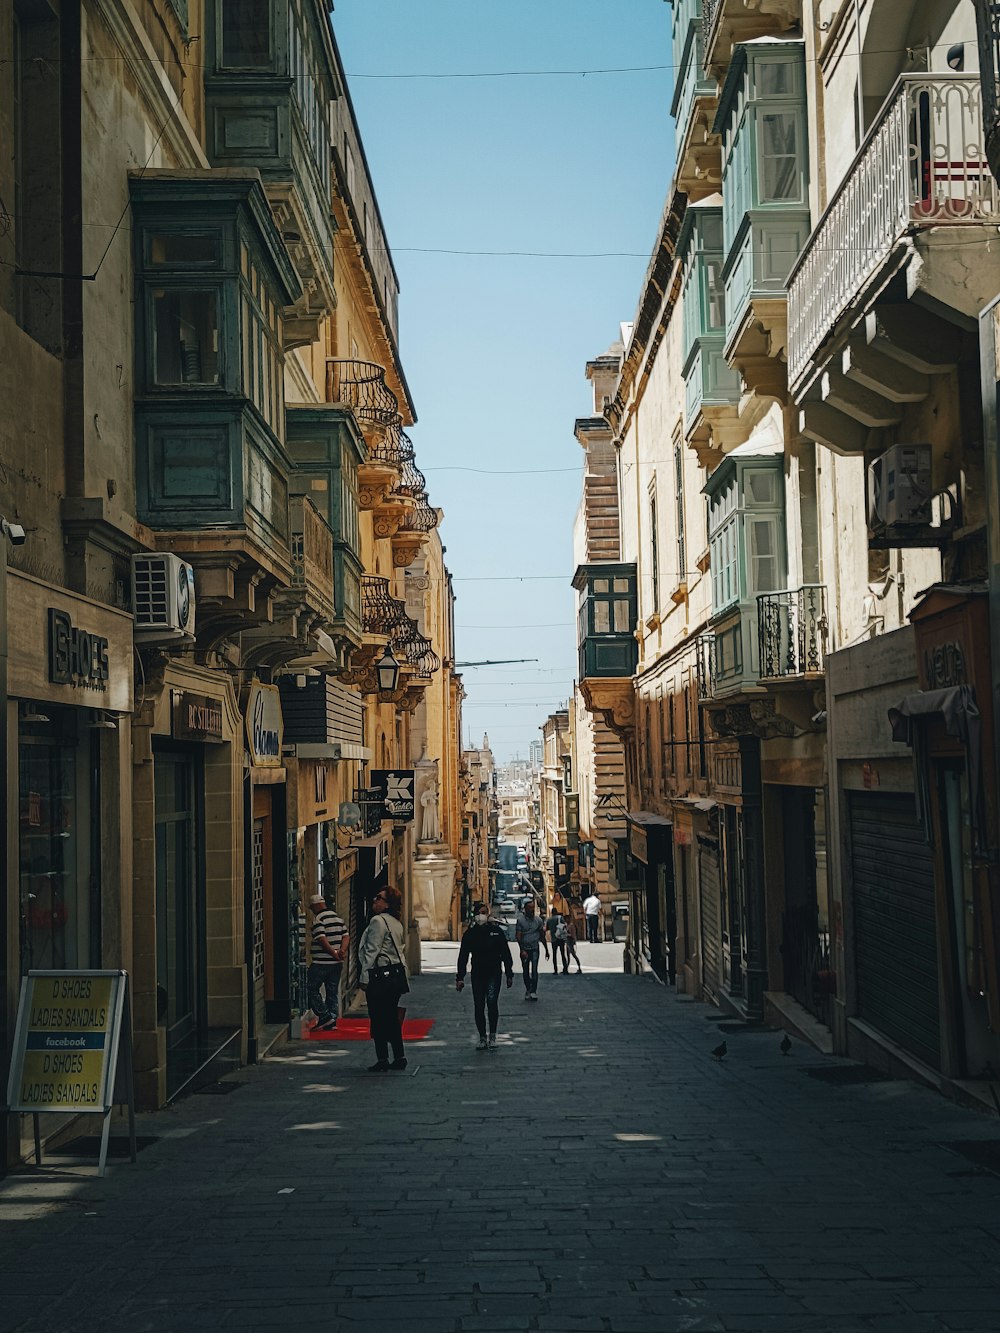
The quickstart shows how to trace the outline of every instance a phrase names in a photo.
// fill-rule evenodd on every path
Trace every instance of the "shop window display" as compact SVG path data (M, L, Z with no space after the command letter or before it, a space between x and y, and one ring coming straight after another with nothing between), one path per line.
M99 877L92 863L95 848L91 812L97 804L90 799L98 778L96 764L91 761L91 741L86 731L78 732L76 711L45 705L45 714L36 708L19 729L19 808L20 950L21 970L55 968L87 968L99 966Z

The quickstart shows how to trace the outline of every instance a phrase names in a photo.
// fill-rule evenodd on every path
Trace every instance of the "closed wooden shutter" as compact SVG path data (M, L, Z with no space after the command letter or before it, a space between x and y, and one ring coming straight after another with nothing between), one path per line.
M702 973L703 987L712 998L716 995L721 983L721 939L719 850L717 841L699 836L699 879Z
M932 854L916 818L912 794L850 792L849 797L855 960L859 1016L930 1066L940 1065L940 1043L937 950Z

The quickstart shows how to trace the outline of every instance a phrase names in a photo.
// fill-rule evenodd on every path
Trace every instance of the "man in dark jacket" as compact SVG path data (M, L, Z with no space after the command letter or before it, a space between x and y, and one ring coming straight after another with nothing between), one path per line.
M509 989L513 982L513 960L504 929L496 922L490 920L488 906L477 903L472 923L467 929L462 940L457 965L456 988L459 992L464 988L467 965L471 955L475 1020L479 1035L477 1050L495 1050L497 1045L498 1003L502 973L506 971L506 984ZM486 1013L489 1017L489 1034L487 1038Z

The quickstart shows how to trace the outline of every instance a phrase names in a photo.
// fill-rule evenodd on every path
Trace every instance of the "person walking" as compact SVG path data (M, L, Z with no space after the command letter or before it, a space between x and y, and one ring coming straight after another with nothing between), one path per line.
M402 1035L399 1000L409 989L409 975L403 955L405 937L401 919L402 899L396 888L385 888L377 895L372 904L372 917L359 942L360 985L366 996L376 1060L368 1072L381 1073L389 1070L402 1071L407 1067ZM388 1058L390 1046L394 1057L390 1065Z
M588 943L598 943L598 932L601 910L601 900L594 891L584 900L584 909Z
M321 893L317 892L310 897L309 910L312 918L311 933L311 952L307 978L309 1005L317 1019L311 1031L318 1032L335 1030L339 1014L339 991L343 962L347 954L348 938L346 926L342 918L330 909Z
M476 1050L496 1049L499 1011L498 1004L502 975L506 972L506 983L509 990L513 983L513 961L508 941L502 927L490 919L488 906L481 903L476 905L473 921L463 935L457 965L456 990L461 992L464 988L467 965L471 956L475 1021L479 1037ZM487 1015L489 1022L489 1031L487 1036Z
M562 915L553 908L545 923L546 928L552 949L553 974L558 976L560 959L562 961L564 973L567 969L564 945L564 934L559 933L563 920Z
M530 898L525 901L516 921L515 935L519 947L525 986L525 1001L537 1001L538 974L540 949L544 949L546 960L549 956L544 920L536 916L535 900Z
M563 924L565 933L563 941L564 971L568 973L569 969L568 964L571 958L576 961L578 974L582 974L582 967L576 947L577 943L577 937L574 923L571 916L567 916Z

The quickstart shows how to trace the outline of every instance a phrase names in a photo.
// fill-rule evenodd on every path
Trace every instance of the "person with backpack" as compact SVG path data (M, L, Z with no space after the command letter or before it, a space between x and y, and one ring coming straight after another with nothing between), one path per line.
M495 1050L497 1045L498 1005L502 974L506 972L506 983L509 990L513 983L513 960L505 932L497 922L491 921L487 905L479 902L475 909L472 923L464 932L457 963L456 990L461 992L464 988L467 965L471 956L475 1021L479 1036L476 1050ZM487 1037L487 1015L489 1020L489 1032Z

